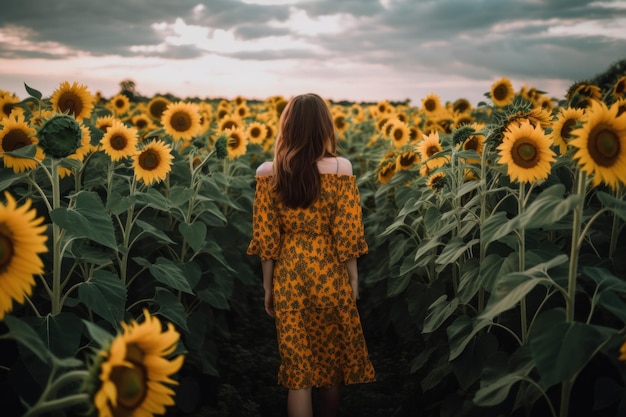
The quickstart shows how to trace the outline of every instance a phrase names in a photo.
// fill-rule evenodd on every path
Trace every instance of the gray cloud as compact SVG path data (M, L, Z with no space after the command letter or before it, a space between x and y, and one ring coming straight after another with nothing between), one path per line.
M588 0L442 0L389 0L386 7L378 0L311 0L292 5L265 6L232 0L110 0L104 1L64 0L47 1L24 0L3 5L0 17L0 34L9 27L27 27L23 38L36 43L53 42L66 47L66 52L23 50L0 42L0 58L11 60L34 58L60 59L86 52L95 56L113 55L130 56L141 55L177 59L195 58L207 53L193 45L163 47L165 32L153 29L153 24L163 22L171 24L179 17L189 24L232 31L238 40L250 40L289 35L320 46L314 51L294 49L221 53L229 57L252 61L293 59L308 60L336 60L392 68L407 74L431 73L485 80L500 76L579 79L592 76L624 56L626 40L595 36L558 35L549 32L557 23L570 24L593 20L606 27L626 17L626 8L603 7L601 3ZM340 35L321 34L313 36L290 33L286 27L268 26L270 21L287 22L292 10L304 10L311 19L343 14L352 16L360 25ZM141 53L133 52L132 46L142 46Z

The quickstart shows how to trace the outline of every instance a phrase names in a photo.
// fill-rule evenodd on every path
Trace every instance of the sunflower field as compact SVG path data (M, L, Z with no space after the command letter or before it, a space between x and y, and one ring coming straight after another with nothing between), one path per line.
M515 89L506 76L486 88L484 101L474 106L464 98L445 103L433 92L419 103L382 101L375 103L329 102L343 156L351 160L360 190L369 253L359 259L361 298L358 305L378 382L344 389L341 416L626 416L626 64L624 59L591 78L576 82L558 99L528 84ZM278 357L272 319L264 315L260 262L245 254L251 235L251 218L256 166L272 157L279 118L288 98L277 95L264 100L179 98L169 93L147 98L136 92L133 80L124 80L117 95L107 98L76 82L62 81L49 98L27 83L23 96L0 89L0 407L12 416L285 416L285 390L275 385Z

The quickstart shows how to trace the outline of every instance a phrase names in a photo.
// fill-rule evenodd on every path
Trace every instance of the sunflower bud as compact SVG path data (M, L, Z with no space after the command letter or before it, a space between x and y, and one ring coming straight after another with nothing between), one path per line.
M228 154L227 146L228 140L228 139L227 135L223 134L222 134L216 139L215 146L215 154L218 159L225 159Z
M454 145L457 145L463 143L470 137L475 134L475 130L473 127L467 126L462 126L453 132L452 138Z
M75 153L77 149L81 146L82 132L79 124L74 117L66 114L56 114L48 119L40 129L38 133L39 139L39 144L46 154L54 158L63 158Z

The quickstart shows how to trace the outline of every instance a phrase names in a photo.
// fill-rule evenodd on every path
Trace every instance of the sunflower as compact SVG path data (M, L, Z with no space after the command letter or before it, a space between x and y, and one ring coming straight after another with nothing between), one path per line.
M75 152L67 156L66 158L76 160L82 162L89 153L97 150L99 146L95 146L91 144L91 133L88 127L80 123L81 137L80 145ZM71 169L60 165L59 170L59 177L63 178L74 173Z
M446 176L445 172L438 171L428 176L427 185L431 190L436 192L440 191L445 187L446 183Z
M24 119L23 115L19 115L15 117L7 117L2 121L3 126L0 132L0 152L11 152L26 146L39 143L36 137L36 130L30 126ZM3 158L5 167L12 168L15 173L19 173L37 168L38 161L43 161L45 156L43 150L37 146L34 159L24 158L17 157L5 154L0 154L0 158Z
M422 101L422 108L424 112L428 115L432 115L437 113L443 109L440 97L433 93L429 93Z
M234 129L243 128L243 123L239 118L229 115L219 119L218 126L218 133L223 133L230 129Z
M433 132L428 135L423 135L423 140L417 143L417 150L420 155L421 160L424 161L430 170L443 166L447 161L447 157L441 157L431 158L437 153L443 151L442 145L441 145L438 132Z
M599 86L585 82L578 82L571 86L566 95L567 100L570 107L583 108L587 108L591 106L592 102L602 100L602 92Z
M474 133L468 137L462 144L462 150L467 151L471 150L476 152L481 157L484 149L484 144L486 139L483 134L478 134ZM475 132L481 130L484 125L475 123L471 125ZM480 164L482 160L476 159L471 159L469 158L465 161L470 164Z
M47 237L45 233L46 226L40 224L44 221L44 217L37 217L36 209L31 209L31 202L29 198L22 206L18 207L13 197L5 191L6 204L0 204L0 321L4 319L4 315L12 310L13 299L20 304L24 303L25 296L29 296L35 283L33 274L44 274L44 264L38 254L48 252L46 244Z
M350 106L349 110L349 114L351 118L354 123L358 123L362 122L365 118L365 113L361 105L356 103L355 103Z
M551 113L554 106L553 99L547 96L541 96L536 102L536 107L540 108L545 111L549 113Z
M597 185L603 182L613 188L617 188L619 183L626 184L626 113L617 117L618 107L616 102L609 108L602 102L594 101L592 106L586 110L582 126L572 131L571 135L575 137L568 143L576 149L573 157L581 167L584 172L593 176L593 184Z
M392 179L396 172L396 163L395 159L389 159L380 164L378 169L377 176L378 181L382 184L386 184Z
M113 110L114 113L119 115L127 113L130 109L130 102L129 98L125 95L120 93L115 95L109 102L107 107Z
M402 151L397 155L396 160L396 171L408 170L419 162L419 155L412 149L407 149Z
M0 120L11 115L11 113L17 106L16 104L20 101L18 97L12 94L5 94L0 96Z
M422 138L422 134L418 126L413 125L409 125L409 142L416 142Z
M149 115L155 120L160 121L163 113L167 108L171 101L166 98L161 96L155 96L148 102L147 109Z
M182 140L190 140L199 133L201 126L200 121L200 117L197 106L191 103L179 102L169 104L163 113L161 119L165 132L171 136L175 141Z
M90 117L94 105L92 96L85 85L74 82L70 85L68 81L63 81L60 85L53 93L50 100L53 110L60 113L66 113L74 116L79 121Z
M391 123L391 127L388 133L388 137L389 137L393 145L397 149L401 148L408 143L410 138L410 134L409 129L407 125L401 121L397 119Z
M552 142L541 127L528 122L524 122L520 124L515 123L511 125L505 130L502 142L498 147L500 158L498 162L503 165L507 164L507 173L513 181L525 182L529 183L534 181L546 179L550 173L551 168L551 164L555 159L555 154L550 148Z
M620 348L620 356L619 354L618 360L620 360L626 362L626 342L622 344Z
M235 128L233 129L227 129L224 133L227 137L227 147L228 155L231 160L241 156L246 153L247 145L248 142L242 128Z
M617 107L617 110L616 117L620 117L622 114L626 113L626 97L621 99L620 99L613 103L613 105Z
M619 78L615 83L612 91L614 98L619 99L626 97L626 75L624 75Z
M573 129L582 122L584 115L584 109L574 108L560 108L555 118L552 122L551 129L552 129L551 136L552 141L559 146L560 154L566 154L568 143L573 137L571 134Z
M348 119L347 118L345 114L341 112L336 112L333 116L333 123L336 131L339 136L343 135L343 134L350 126L346 119Z
M471 124L474 120L474 118L469 112L466 112L462 113L455 113L453 121L454 128L458 128L462 126Z
M127 126L120 122L115 122L106 132L100 141L103 151L109 156L112 161L119 161L120 159L133 156L137 151L138 136L136 128Z
M99 378L100 386L94 394L93 401L100 417L122 417L134 416L151 417L156 414L165 414L166 406L173 405L175 392L168 385L179 384L170 377L179 371L184 361L184 356L180 355L172 359L167 358L175 351L180 335L171 323L167 324L165 331L159 319L151 315L144 309L145 320L141 323L134 322L122 323L123 330L113 339L109 346L99 352Z
M508 78L504 77L494 83L491 87L491 98L494 105L502 107L512 103L515 96L515 92L511 82Z
M136 178L144 182L145 184L150 185L154 182L160 182L165 179L167 175L171 170L172 161L173 157L171 153L171 147L164 142L159 140L152 140L132 156L133 160L133 166Z
M470 103L467 99L463 98L459 98L453 103L452 108L453 112L456 113L463 113L470 112L472 108L471 104Z
M248 127L246 133L248 140L252 143L261 145L265 139L267 135L267 127L265 124L258 122L252 122Z
M117 122L121 122L121 120L117 118L112 115L105 115L107 116L102 116L97 118L95 122L95 126L103 132L107 133L106 132L113 124Z
M147 132L153 130L157 128L153 121L147 114L143 113L138 113L133 116L130 120L133 126L137 128L138 131L143 131Z
M250 110L246 103L245 102L237 105L234 111L234 114L238 117L242 119L243 119L250 116Z

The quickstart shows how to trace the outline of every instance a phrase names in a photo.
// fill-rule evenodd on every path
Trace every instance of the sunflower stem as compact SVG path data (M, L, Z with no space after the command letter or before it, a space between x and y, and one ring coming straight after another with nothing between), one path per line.
M60 313L62 308L61 301L61 231L59 226L52 221L52 239L53 261L52 287L51 308L51 314L54 316ZM51 177L52 199L52 206L53 210L60 207L59 167L57 158L51 158Z
M131 232L133 225L133 220L135 204L134 203L130 205L127 211L126 223L124 227L123 233L123 237L122 250L123 250L122 257L120 263L120 278L122 283L126 286L127 276L127 266L130 249L129 244ZM136 187L136 177L133 175L129 192L130 198L134 195Z
M521 338L524 344L527 342L527 316L526 295L520 299L520 316ZM518 231L519 244L518 253L519 271L522 272L525 270L525 227L522 225ZM520 217L524 214L526 201L526 193L525 182L520 181L519 185L518 206L518 217Z
M79 393L54 400L38 403L27 411L22 417L32 417L57 410L66 409L73 406L81 404L88 405L89 403L89 394L85 393Z
M617 247L617 243L619 232L620 218L616 213L612 213L612 223L610 240L609 249L609 253L608 255L609 259L613 259ZM616 198L621 200L623 197L622 193L618 189L614 193Z

